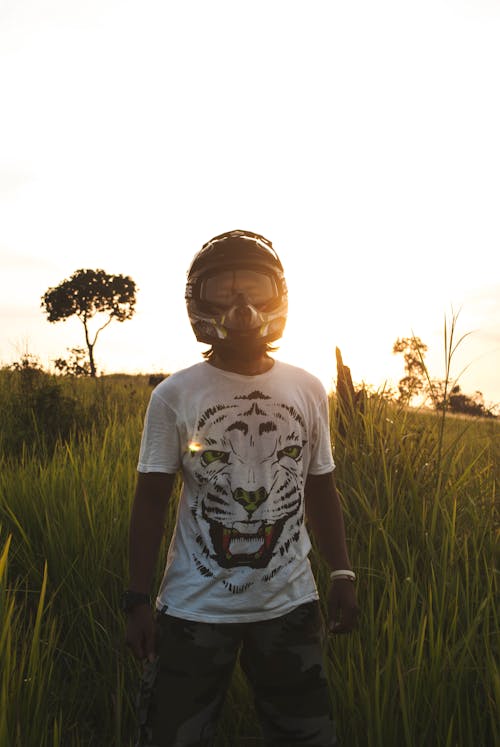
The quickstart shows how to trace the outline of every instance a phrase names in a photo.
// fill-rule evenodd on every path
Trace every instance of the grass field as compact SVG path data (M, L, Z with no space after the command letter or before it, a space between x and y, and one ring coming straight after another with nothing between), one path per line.
M338 430L335 403L332 399L332 438L352 560L358 574L358 595L362 613L359 629L350 636L327 640L325 651L340 740L345 747L492 747L500 745L500 680L498 650L497 569L494 561L499 518L496 499L500 450L500 423L496 420L473 420L402 409L374 394L366 401L364 413L351 412L345 436ZM0 747L130 747L133 722L133 698L138 669L122 645L124 626L118 600L126 577L128 524L142 420L150 390L145 377L108 377L102 380L64 380L61 385L44 376L2 371L0 375L1 436L0 507ZM251 695L237 670L224 710L217 747L260 744ZM320 591L325 589L327 574L315 552L312 561ZM166 535L167 542L176 506L172 500Z

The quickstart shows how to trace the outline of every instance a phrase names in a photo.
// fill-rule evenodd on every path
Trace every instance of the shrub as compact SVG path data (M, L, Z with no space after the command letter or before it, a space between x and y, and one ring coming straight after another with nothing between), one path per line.
M77 421L79 407L76 399L64 394L62 387L52 376L46 373L32 356L26 355L20 361L1 371L0 402L2 410L2 419L0 425L0 442L5 454L18 457L26 450L36 452L39 456L52 453L57 440L67 440Z

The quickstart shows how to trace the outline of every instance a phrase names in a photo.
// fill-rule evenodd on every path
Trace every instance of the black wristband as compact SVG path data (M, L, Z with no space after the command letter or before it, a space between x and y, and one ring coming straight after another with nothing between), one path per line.
M122 595L121 602L122 610L126 613L132 612L135 608L144 604L149 605L151 604L151 600L149 595L144 593L132 591L133 590L125 590Z

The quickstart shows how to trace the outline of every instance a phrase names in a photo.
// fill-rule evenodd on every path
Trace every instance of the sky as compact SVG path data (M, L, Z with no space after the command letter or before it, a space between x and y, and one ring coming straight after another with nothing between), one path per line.
M444 328L455 320L455 343L462 339L452 359L451 376L468 395L481 390L487 404L500 403L500 3L496 0L327 0L184 0L0 0L0 365L8 365L28 350L47 367L70 347L83 345L83 329L77 319L50 325L39 306L42 294L81 268L103 268L107 273L131 275L138 287L136 313L132 321L111 324L101 335L95 349L98 369L105 372L172 372L199 360L203 347L194 340L185 309L184 287L191 258L209 238L225 231L245 228L270 238L285 266L290 298L289 320L277 357L313 371L329 389L335 384L335 347L339 347L356 383L393 387L404 374L402 357L391 353L395 339L416 335L429 347L425 358L432 378L443 379L446 374Z

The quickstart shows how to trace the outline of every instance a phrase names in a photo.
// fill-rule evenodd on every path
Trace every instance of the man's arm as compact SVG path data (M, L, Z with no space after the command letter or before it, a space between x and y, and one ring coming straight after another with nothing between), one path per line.
M333 472L323 475L308 475L305 487L305 502L307 522L315 538L319 551L331 570L352 570L347 548L342 510L334 479ZM351 581L343 579L333 579L328 598L329 623L331 631L337 633L349 632L355 627L359 613L354 585Z
M129 533L129 589L146 594L150 593L156 567L159 549L163 537L166 512L176 474L154 473L139 473L131 515ZM144 605L135 608L128 616L126 638L126 642L136 657L140 659L154 656L154 635L153 612L150 606Z

